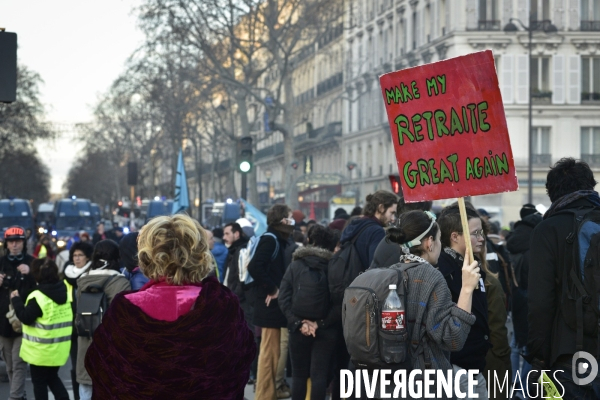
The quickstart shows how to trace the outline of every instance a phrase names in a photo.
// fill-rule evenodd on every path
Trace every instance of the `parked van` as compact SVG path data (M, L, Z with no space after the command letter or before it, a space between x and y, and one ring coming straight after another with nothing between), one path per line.
M85 231L92 236L95 229L92 213L91 203L88 199L68 198L56 201L55 210L55 230L52 232L54 237L58 239L57 246L61 240L64 244L78 232Z
M38 207L37 212L35 218L35 224L38 229L38 233L42 234L47 232L51 230L54 225L54 203L48 202L50 203L41 203Z
M157 216L166 215L172 215L173 199L168 199L166 200L153 200L148 203L148 207L146 212L146 216L145 223L146 223L151 219Z
M100 222L102 216L100 206L96 203L91 203L92 216L94 224L94 226L99 222Z
M26 229L34 230L34 221L33 212L29 201L22 199L2 199L0 202L0 233L2 234L0 238L4 237L3 232L11 226L18 225Z

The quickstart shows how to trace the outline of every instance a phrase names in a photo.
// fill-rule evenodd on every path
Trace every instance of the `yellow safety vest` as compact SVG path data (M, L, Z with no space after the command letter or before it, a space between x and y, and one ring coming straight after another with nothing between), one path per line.
M61 366L65 364L69 356L73 326L73 314L71 304L73 300L72 287L68 282L64 281L67 291L67 302L59 305L40 291L35 290L27 297L26 304L34 298L44 314L37 318L33 325L23 324L23 338L19 356L25 361L36 366Z

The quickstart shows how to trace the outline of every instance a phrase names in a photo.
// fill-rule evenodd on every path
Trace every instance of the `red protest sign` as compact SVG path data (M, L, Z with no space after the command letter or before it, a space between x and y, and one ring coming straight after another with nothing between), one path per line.
M379 78L391 130L403 193L407 202L462 197L518 190L518 184L501 96L492 53L490 50L385 74Z

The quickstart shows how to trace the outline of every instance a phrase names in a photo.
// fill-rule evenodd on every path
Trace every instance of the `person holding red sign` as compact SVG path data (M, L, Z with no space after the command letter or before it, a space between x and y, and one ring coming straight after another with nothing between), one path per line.
M474 255L480 253L485 245L485 239L480 217L474 209L466 207L469 231L466 235L463 231L458 203L449 206L442 211L439 220L443 249L438 260L437 267L446 280L454 302L458 301L463 284L462 279L462 268L466 251L466 240L470 240ZM477 385L473 391L479 395L479 399L488 399L486 379L483 374L486 364L486 355L491 346L490 341L490 331L488 323L488 305L484 283L487 274L482 269L480 283L473 293L473 304L471 312L476 318L463 348L458 351L451 352L450 360L456 373L459 369L474 370L479 370L477 377ZM461 390L466 391L468 387L466 374L461 381Z

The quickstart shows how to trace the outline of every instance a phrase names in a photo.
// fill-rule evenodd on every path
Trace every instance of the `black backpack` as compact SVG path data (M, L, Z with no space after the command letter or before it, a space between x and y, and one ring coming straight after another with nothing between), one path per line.
M328 279L325 270L318 268L313 268L305 264L303 268L301 268L299 273L294 279L291 311L295 315L302 318L312 320L324 319L328 315L330 305Z
M104 281L102 285L89 285L86 289L82 291L79 299L77 303L77 310L75 318L75 324L78 336L83 337L92 338L93 334L102 321L104 315L108 307L108 299L104 290L106 286L116 275L112 275Z
M515 287L524 290L528 289L529 257L530 251L529 249L524 252L516 254L511 254L511 261L513 262L516 285L513 286L513 292Z
M368 268L368 266L363 266L355 246L356 241L364 230L371 225L366 225L349 241L343 244L340 250L332 256L328 264L328 278L329 290L332 301L336 300L333 304L339 304L344 295L344 291L357 276Z
M579 208L560 211L554 215L569 214L573 216L573 230L566 238L567 243L565 261L565 266L563 270L561 294L561 311L567 325L577 332L576 339L576 351L583 351L583 335L599 338L600 308L600 208ZM597 349L600 357L600 342Z

